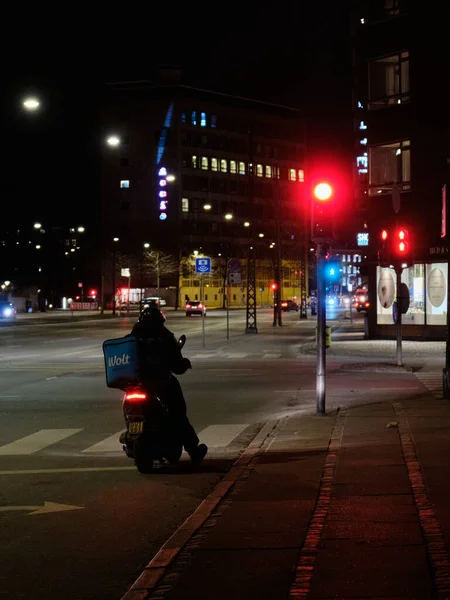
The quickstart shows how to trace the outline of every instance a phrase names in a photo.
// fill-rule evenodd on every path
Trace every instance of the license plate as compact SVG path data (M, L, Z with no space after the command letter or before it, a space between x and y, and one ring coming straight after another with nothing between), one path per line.
M130 422L128 425L128 430L130 434L141 434L143 431L143 421L140 421L136 422Z

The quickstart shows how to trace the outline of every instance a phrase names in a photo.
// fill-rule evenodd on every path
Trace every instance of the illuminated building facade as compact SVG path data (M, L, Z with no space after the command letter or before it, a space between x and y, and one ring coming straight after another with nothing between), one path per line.
M447 243L441 239L442 187L447 180L450 151L449 140L449 114L441 92L449 87L449 67L446 34L439 31L439 11L424 10L421 4L406 0L371 0L358 3L354 15L354 86L355 182L356 204L360 221L360 231L367 231L369 237L367 270L372 309L369 314L370 333L374 336L394 336L393 303L396 296L395 279L392 269L384 269L378 265L378 252L381 246L380 233L384 227L392 233L396 226L408 228L412 249L412 266L403 270L402 280L409 288L410 308L403 318L405 335L435 338L443 337L447 308L446 282L447 278ZM425 45L420 32L431 32Z
M250 243L256 248L256 257L260 264L271 264L277 237L277 218L280 224L280 238L283 261L295 261L297 284L285 287L298 289L300 282L300 264L308 253L307 209L304 200L304 173L305 151L302 114L295 109L183 86L176 83L165 85L140 84L125 83L110 85L103 113L103 131L105 136L116 135L121 143L105 148L102 163L102 224L103 246L110 251L114 237L120 239L120 251L138 255L144 241L162 251L186 258L196 251L215 259L242 258L244 264ZM269 267L257 281L265 293L273 276Z

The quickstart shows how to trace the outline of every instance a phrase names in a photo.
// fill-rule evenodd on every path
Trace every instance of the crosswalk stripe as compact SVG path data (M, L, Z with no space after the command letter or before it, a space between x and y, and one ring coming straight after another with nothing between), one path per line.
M224 447L231 443L241 432L249 426L246 424L230 424L228 425L211 425L202 430L198 435L201 442L206 444L209 448L220 447Z
M115 434L81 451L84 453L115 452L122 452L122 447L119 441L119 436L124 430L124 428Z
M83 430L78 428L76 429L44 429L17 440L9 444L0 447L0 455L28 455L39 451L46 447L56 443Z

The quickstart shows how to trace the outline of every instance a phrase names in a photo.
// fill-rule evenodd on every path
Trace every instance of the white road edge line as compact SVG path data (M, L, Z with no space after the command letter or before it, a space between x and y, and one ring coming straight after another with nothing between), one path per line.
M136 600L143 597L141 593L145 590L147 594L157 585L172 561L195 533L204 523L219 503L241 476L252 460L256 456L264 442L280 421L280 419L265 424L246 449L233 465L229 472L218 483L207 497L164 544L144 569L142 573L120 600Z

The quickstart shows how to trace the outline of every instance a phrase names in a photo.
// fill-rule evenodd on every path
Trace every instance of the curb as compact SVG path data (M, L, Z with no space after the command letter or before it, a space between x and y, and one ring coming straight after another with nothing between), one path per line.
M275 421L268 421L253 439L245 450L235 462L228 473L219 481L210 493L200 504L197 508L167 540L144 569L142 573L120 600L144 600L155 587L175 558L196 532L205 522L216 507L233 486L242 476L261 448L266 439L276 428L283 419L279 419Z

